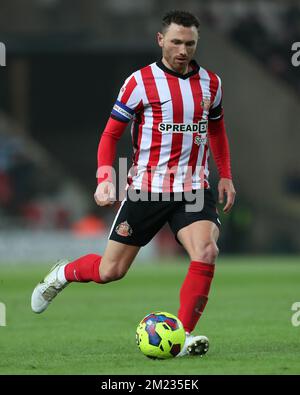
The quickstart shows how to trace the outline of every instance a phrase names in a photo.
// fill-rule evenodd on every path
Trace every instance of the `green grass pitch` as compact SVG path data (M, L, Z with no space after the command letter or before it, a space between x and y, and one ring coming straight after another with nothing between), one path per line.
M290 308L294 302L300 301L300 263L297 258L278 257L219 257L207 308L194 333L204 334L210 338L210 350L204 358L191 357L166 360L151 360L143 356L135 344L135 332L138 322L151 311L163 310L177 315L179 290L188 266L187 259L163 261L150 265L135 262L125 278L120 281L104 285L90 284L72 284L60 294L46 312L38 316L30 311L30 298L32 289L48 270L48 266L18 265L0 265L0 301L6 305L6 326L0 327L0 374L106 374L110 375L125 374L171 374L203 375L212 374L300 374L300 326L293 326L291 320L293 312Z

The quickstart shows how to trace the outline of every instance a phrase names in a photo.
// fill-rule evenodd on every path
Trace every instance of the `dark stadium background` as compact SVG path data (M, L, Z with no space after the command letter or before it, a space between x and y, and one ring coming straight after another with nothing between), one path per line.
M219 74L223 81L225 118L231 151L233 180L237 191L236 205L227 217L221 213L222 229L219 245L221 262L238 262L257 257L268 264L299 260L300 244L300 132L300 67L292 64L292 44L300 41L300 1L242 0L220 1L180 0L88 0L0 0L0 41L6 45L6 66L0 66L0 269L5 273L23 273L29 265L41 263L39 275L53 262L62 257L74 258L89 252L102 253L118 204L110 209L96 207L93 199L96 183L96 159L98 143L116 96L124 80L131 72L160 58L160 51L156 44L156 36L163 13L171 9L184 9L195 13L201 21L197 58L200 64ZM136 262L154 263L188 261L166 226L139 255ZM118 145L118 156L127 157L130 165L131 146L129 129ZM211 183L216 197L217 175L212 161ZM0 302L8 303L9 298L1 288L0 274ZM28 283L28 293L38 279L34 275ZM286 299L288 315L292 303L298 299Z
M1 0L0 28L1 40L6 46L7 66L1 68L0 118L1 156L0 170L3 196L0 200L0 229L6 232L16 228L40 230L71 229L73 224L90 214L104 219L106 229L110 226L115 210L97 209L93 201L95 185L96 157L98 141L123 80L133 71L159 58L155 35L159 28L160 19L165 10L181 7L180 2L106 1L77 1L41 0L23 2ZM299 67L293 67L291 45L299 39L299 6L298 2L256 1L215 1L209 2L187 1L185 7L199 15L201 22L197 61L220 75L223 81L226 123L231 146L233 175L237 191L237 202L232 214L223 218L224 229L220 242L223 253L299 253L299 233L296 228L299 221L299 123L297 112L300 92ZM130 136L128 131L119 145L118 155L131 158ZM71 194L78 190L83 198L72 202L64 194L66 177L69 181L68 187ZM216 184L215 171L211 183Z

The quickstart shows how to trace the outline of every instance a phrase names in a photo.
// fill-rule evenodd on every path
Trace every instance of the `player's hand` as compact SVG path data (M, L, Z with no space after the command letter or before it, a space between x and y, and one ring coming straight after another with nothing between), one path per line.
M94 195L94 198L97 204L97 205L102 206L113 205L116 199L116 191L114 186L112 182L107 181L101 182L103 183L98 184L96 191Z
M231 179L223 178L221 178L218 185L219 198L219 202L221 205L224 201L224 196L226 193L226 204L223 210L227 214L231 209L234 203L236 192Z

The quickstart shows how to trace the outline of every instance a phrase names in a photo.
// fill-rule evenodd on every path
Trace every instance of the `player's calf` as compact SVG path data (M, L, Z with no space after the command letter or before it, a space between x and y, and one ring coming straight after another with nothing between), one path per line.
M112 267L104 268L101 267L100 272L100 276L103 283L106 283L119 280L123 278L126 275L127 271L128 270L123 270L123 268L120 268L116 266Z

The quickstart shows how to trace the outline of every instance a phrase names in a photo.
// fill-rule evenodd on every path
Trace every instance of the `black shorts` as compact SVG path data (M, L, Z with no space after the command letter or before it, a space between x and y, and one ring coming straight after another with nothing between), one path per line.
M194 222L201 220L208 220L220 227L220 222L216 206L216 202L210 189L204 189L204 201L200 210L195 205L192 212L187 212L186 207L191 205L191 195L187 198L181 193L171 194L169 201L164 201L162 194L156 194L154 202L151 194L152 200L150 200L150 194L148 194L148 201L139 200L135 201L130 198L128 193L126 199L122 203L111 228L109 239L125 244L139 246L145 246L158 232L168 221L168 223L178 243L177 234L179 230ZM200 191L192 191L193 195ZM139 191L135 191L138 197Z

